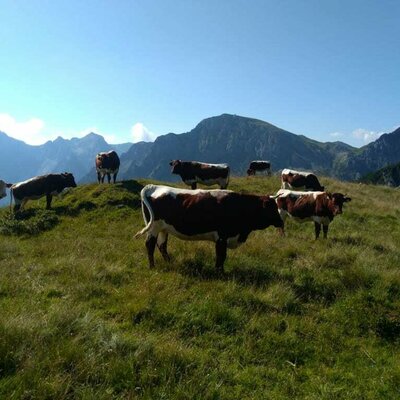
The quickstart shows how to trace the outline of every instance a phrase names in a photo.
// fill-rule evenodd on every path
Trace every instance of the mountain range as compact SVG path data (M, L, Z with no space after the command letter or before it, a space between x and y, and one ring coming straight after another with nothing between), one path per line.
M361 182L365 183L376 184L394 187L400 187L400 162L396 164L391 164L374 172L369 173L365 175L365 176L361 178Z
M95 182L94 157L99 152L114 149L120 154L121 164L119 179L128 179L146 177L160 180L173 181L179 178L170 174L169 161L173 159L194 160L215 163L225 162L229 164L233 175L244 175L250 161L256 159L270 160L274 171L287 167L313 171L319 174L335 177L346 180L357 180L366 174L393 163L400 162L400 128L391 133L385 134L373 142L358 149L340 141L324 143L292 133L261 120L228 114L205 119L189 132L179 134L171 133L158 137L153 143L143 142L133 144L129 143L115 145L107 143L101 135L91 133L82 138L64 139L60 137L39 146L32 146L8 136L0 131L0 178L9 182L17 182L33 176L53 172L72 172L78 182Z

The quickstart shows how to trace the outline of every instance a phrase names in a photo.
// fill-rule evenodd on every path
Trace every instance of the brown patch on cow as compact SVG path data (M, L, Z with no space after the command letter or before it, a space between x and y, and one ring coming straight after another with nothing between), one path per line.
M327 221L332 221L335 216L341 214L344 203L352 200L341 193L332 193L324 192L316 195L314 194L306 194L299 196L290 194L286 196L278 197L276 201L279 209L287 212L292 217L300 219L312 219L312 217L324 217L329 219ZM318 238L321 230L321 224L315 221L315 232L316 238ZM324 237L327 238L328 228L328 224L323 224Z
M282 182L285 182L292 186L294 189L304 187L308 190L317 191L324 191L324 187L320 185L318 178L313 174L309 174L305 176L301 174L296 174L290 173L288 174L282 174L281 176Z

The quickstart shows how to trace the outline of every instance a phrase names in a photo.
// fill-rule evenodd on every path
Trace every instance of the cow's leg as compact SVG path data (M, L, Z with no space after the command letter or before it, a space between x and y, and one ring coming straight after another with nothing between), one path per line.
M107 178L109 185L111 181L111 177L110 173L107 173Z
M315 230L315 239L318 239L320 234L321 228L321 224L318 222L314 222Z
M52 196L51 194L46 194L46 209L49 210L51 208Z
M285 222L287 215L285 211L281 209L278 209L278 212L282 221L282 227L278 228L279 230L280 236L284 237L285 236L285 232L284 228L285 226Z
M148 255L149 265L150 268L153 268L155 264L154 263L154 252L157 241L157 236L155 236L149 235L146 240L146 247Z
M97 177L99 185L101 182L101 173L99 172L97 172Z
M29 199L24 199L22 200L17 203L15 203L14 208L14 212L22 211L24 208L28 200Z
M227 250L227 243L226 239L219 238L216 242L216 268L219 273L223 273L224 271L224 263L226 258Z
M102 174L101 177L101 183L104 183L105 175L106 174Z
M329 225L323 225L323 233L324 239L327 239L327 237Z
M118 172L117 172L113 174L113 182L115 185L117 174Z
M168 235L168 234L164 232L160 232L157 239L157 245L160 252L165 261L169 262L171 260L169 255L167 251Z
M194 190L197 188L197 183L195 182L194 181L191 185L191 189Z

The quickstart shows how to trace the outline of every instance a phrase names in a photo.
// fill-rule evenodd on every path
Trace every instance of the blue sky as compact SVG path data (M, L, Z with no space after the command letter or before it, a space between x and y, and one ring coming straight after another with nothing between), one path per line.
M114 143L149 138L171 132L180 133L188 131L204 118L229 113L262 119L289 131L323 141L341 140L357 146L363 145L383 132L389 132L400 126L400 1L395 1L237 0L169 0L94 1L0 0L0 129L10 135L32 144L38 144L61 135L67 138L95 131Z

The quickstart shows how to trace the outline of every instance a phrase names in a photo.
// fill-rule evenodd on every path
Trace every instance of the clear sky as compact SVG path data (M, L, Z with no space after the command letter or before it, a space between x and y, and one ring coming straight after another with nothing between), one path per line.
M323 141L341 140L359 147L384 132L389 132L400 126L400 0L145 0L0 0L0 130L31 144L38 144L61 135L66 138L94 131L105 136L107 140L116 143L160 135L170 132L180 133L188 131L204 118L227 113L262 119L289 131Z

